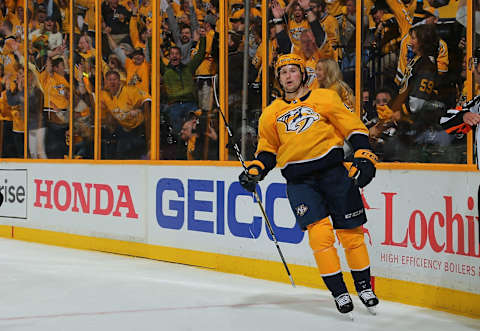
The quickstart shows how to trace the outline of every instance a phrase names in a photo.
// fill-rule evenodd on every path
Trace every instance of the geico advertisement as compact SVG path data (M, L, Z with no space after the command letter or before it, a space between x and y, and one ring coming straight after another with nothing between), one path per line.
M375 179L362 193L369 220L364 229L371 257L372 268L375 275L452 288L480 294L480 246L477 193L480 177L473 173L409 171L385 171L379 170ZM217 167L158 167L150 169L151 186L149 190L150 206L149 242L153 244L271 260L279 260L257 203L238 183L239 168ZM308 242L308 236L297 227L285 193L285 182L276 168L260 185L259 195L288 263L315 266Z
M28 190L27 179L28 169L0 169L0 218L27 219L27 192Z
M126 240L143 241L145 236L144 216L145 204L145 197L143 180L145 176L142 168L137 166L71 165L46 164L41 166L32 165L29 178L29 194L32 226L41 225L47 229L94 236L98 236Z
M278 260L276 249L272 242L260 209L252 194L244 190L238 182L240 168L224 167L207 167L165 166L163 167L151 167L149 175L151 185L148 196L151 198L149 224L149 241L153 244L239 256L271 260ZM306 265L315 265L308 243L307 236L296 224L286 196L286 186L277 168L269 174L268 179L261 183L259 191L265 210L278 240L288 262Z

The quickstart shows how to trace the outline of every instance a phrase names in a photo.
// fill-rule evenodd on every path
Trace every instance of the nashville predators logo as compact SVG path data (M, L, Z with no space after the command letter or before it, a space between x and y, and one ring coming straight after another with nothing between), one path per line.
M305 215L305 214L308 210L309 209L306 205L302 203L302 204L296 207L295 210L296 214L301 217Z
M301 133L305 131L316 121L320 119L320 115L310 108L303 106L299 107L289 111L277 119L277 122L285 123L287 132L291 132L295 131L297 134Z

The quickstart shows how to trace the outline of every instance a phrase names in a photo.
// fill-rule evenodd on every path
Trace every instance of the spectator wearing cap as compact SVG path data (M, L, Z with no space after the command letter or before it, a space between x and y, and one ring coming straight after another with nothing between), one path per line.
M199 50L192 58L188 64L181 63L181 53L178 47L170 47L169 62L167 66L160 60L160 70L165 86L168 105L163 112L168 118L172 127L174 134L178 134L181 128L182 123L186 120L189 112L193 110L198 109L196 97L196 88L194 78L195 71L204 59L205 55L206 42L205 37L200 37L200 43Z
M54 59L48 58L46 68L43 72L39 73L39 78L40 84L44 93L44 100L43 109L46 119L46 152L48 158L64 158L68 151L65 139L65 135L68 129L69 119L69 83L65 75L65 64L63 58L58 57Z
M199 25L197 20L197 16L192 3L190 0L187 2L190 6L190 18L191 26L184 25L180 28L175 18L173 9L169 4L166 11L168 16L168 26L171 33L176 46L180 48L182 57L181 62L186 65L191 59L191 51L194 47L198 38L198 33ZM192 39L193 35L197 35L196 40Z
M105 33L107 37L109 45L113 52L118 58L123 66L125 67L127 76L126 81L127 85L134 86L138 87L139 89L148 94L150 90L150 64L145 61L144 49L140 48L134 49L128 56L121 47L118 47L117 43L113 39L111 35L107 30Z
M115 42L119 43L129 36L129 25L131 13L123 6L119 4L119 0L107 0L102 3L101 11L102 15L105 25L111 29L110 33L112 38Z
M215 33L216 17L211 14L207 14L205 17L202 28L200 28L200 35L206 38L206 45L205 58L195 72L195 78L197 83L198 99L198 104L200 109L208 111L212 109L213 103L213 78L217 72L217 64L215 58L218 53L218 34ZM196 54L200 48L198 44L192 51L192 56Z
M148 94L134 86L124 85L121 83L119 74L115 71L110 71L106 73L105 86L100 95L100 101L102 112L102 116L106 118L106 122L110 122L113 130L113 135L115 139L114 143L110 145L106 158L121 159L139 159L147 153L147 147L149 143L149 131L148 122L151 98Z

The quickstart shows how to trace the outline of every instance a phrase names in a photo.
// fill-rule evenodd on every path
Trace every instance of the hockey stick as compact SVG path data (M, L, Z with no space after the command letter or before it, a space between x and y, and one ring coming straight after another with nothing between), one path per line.
M282 252L280 248L272 227L263 205L255 188L254 196L259 206L265 220L268 229L274 242L282 261L287 274L290 279L292 285L295 289L295 284L287 264L285 260ZM248 174L248 171L245 162L237 144L233 143L233 147L235 151L237 157L241 163L245 173ZM218 107L218 112L220 113L223 120L229 136L233 141L233 135L225 117L222 110Z

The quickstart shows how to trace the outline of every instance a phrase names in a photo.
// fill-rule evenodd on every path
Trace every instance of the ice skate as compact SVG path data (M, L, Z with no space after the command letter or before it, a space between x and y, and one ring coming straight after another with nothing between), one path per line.
M352 314L353 308L353 303L349 294L347 292L335 297L335 303L337 308L340 313L344 314L351 320L353 320L353 312Z
M369 312L373 315L376 315L376 306L378 305L379 301L372 289L367 289L365 290L364 290L359 293L359 297L362 302L366 307Z

